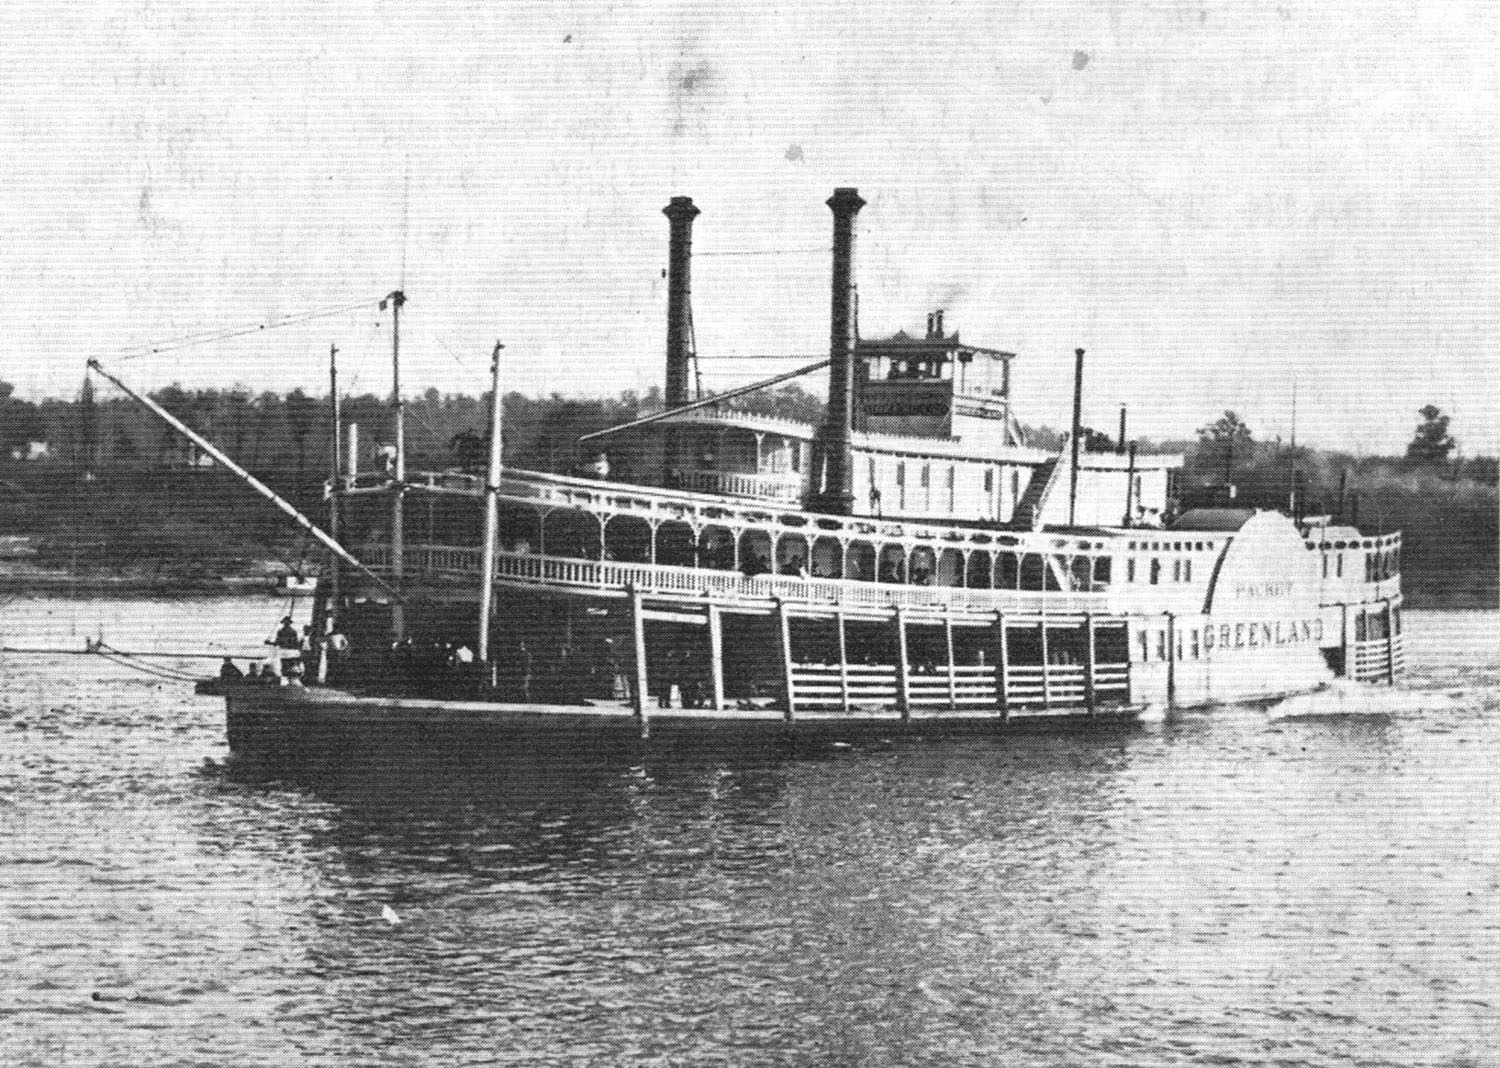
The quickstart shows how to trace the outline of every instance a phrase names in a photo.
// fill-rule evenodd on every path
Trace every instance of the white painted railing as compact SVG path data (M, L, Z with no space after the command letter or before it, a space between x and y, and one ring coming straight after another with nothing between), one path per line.
M787 503L797 503L801 498L801 478L797 475L763 475L743 473L708 471L693 471L685 476L686 488L695 491L742 497L769 499Z
M885 666L797 663L792 668L793 699L797 708L842 708L846 700L850 708L897 706L900 698L896 667ZM998 666L938 665L931 669L911 671L906 682L910 708L993 709L998 716L1004 710L997 690ZM1007 670L1007 706L1021 708L1050 707L1087 707L1088 696L1083 665L1014 665ZM1096 706L1128 702L1128 664L1095 666L1093 695Z
M1346 666L1348 677L1358 681L1391 681L1404 673L1405 662L1402 638L1398 634L1389 639L1381 638L1349 643L1349 662Z
M778 599L803 605L884 608L900 606L923 609L1032 614L1076 614L1107 611L1108 593L1026 592L939 586L918 586L777 575L746 576L738 572L613 561L600 561L497 551L494 570L497 579L553 585L622 591L633 586L645 592L763 601ZM405 549L404 574L479 577L481 552L477 549L416 544ZM366 551L366 562L378 571L389 570L389 549L382 546Z

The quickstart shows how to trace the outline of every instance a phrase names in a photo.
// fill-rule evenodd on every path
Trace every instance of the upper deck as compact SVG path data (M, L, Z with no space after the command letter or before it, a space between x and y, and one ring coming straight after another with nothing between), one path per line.
M498 576L518 581L611 591L635 587L681 597L726 596L752 601L778 598L854 607L899 605L936 610L1032 612L1197 613L1212 611L1226 556L1239 531L1191 529L1191 512L1177 529L1102 527L1026 531L863 517L830 516L712 495L513 470L501 480ZM1399 534L1368 538L1349 528L1336 541L1306 540L1283 518L1286 534L1274 549L1261 548L1256 565L1269 581L1301 570L1318 605L1355 604L1399 597ZM408 499L429 498L424 545L407 551L413 567L454 576L479 574L477 523L482 486L474 476L449 472L418 475L407 483ZM388 498L391 486L382 480L339 491L347 502ZM389 559L377 518L358 554L373 560ZM1309 565L1303 552L1319 557Z

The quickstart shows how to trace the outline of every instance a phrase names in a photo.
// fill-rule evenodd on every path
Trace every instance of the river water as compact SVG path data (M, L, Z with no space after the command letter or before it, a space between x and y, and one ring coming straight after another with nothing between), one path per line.
M389 767L336 775L226 769L221 703L91 656L35 655L0 659L0 1064L387 1064L1500 1064L1500 652L1493 615L1413 612L1408 615L1410 678L1401 688L1338 690L1273 706L1191 712L1118 734L816 745L740 756L645 749L598 758L570 752L461 768ZM115 648L254 650L281 612L275 602L88 602L21 598L0 609L2 644L75 649L100 632Z

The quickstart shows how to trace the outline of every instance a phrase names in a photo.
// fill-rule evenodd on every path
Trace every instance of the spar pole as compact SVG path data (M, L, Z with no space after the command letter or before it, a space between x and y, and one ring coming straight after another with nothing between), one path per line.
M502 422L503 408L500 390L500 353L504 346L498 339L493 350L490 442L485 490L485 506L480 591L479 589L478 661L489 667L489 640L498 519L498 495L500 488L502 457Z
M399 339L400 310L406 300L402 290L395 290L379 305L383 310L389 302L393 311L392 354L392 391L391 406L393 410L395 445L394 477L391 485L392 503L391 560L393 583L398 590L403 588L404 570L404 518L405 464L404 405L400 382ZM392 626L395 640L399 642L405 637L404 610L399 599L392 607Z
M381 588L394 595L398 603L402 595L369 567L358 559L295 507L231 459L209 441L194 431L149 397L135 391L101 365L98 360L90 359L87 366L108 380L195 444L207 455L229 470L268 500L337 556L375 581Z

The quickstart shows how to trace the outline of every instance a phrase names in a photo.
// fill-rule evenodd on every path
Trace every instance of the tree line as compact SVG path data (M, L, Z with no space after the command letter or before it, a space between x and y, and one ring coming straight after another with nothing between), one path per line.
M1496 485L1497 459L1484 455L1459 459L1448 416L1431 404L1420 409L1412 440L1402 456L1366 457L1257 438L1240 415L1230 410L1198 429L1193 439L1140 442L1142 450L1180 451L1184 456L1186 486L1236 484L1243 499L1263 506L1286 502L1294 488L1305 504L1336 504L1340 484L1359 478L1429 477ZM46 442L50 465L66 464L79 471L156 470L200 463L194 445L134 401L118 395L101 399L87 380L76 399L28 402L14 398L11 384L0 380L0 460L24 453L29 442ZM253 392L245 386L191 391L174 383L150 394L151 398L251 470L278 472L299 481L328 472L331 451L330 400L301 390ZM514 392L504 395L505 460L508 465L564 472L580 461L578 438L661 409L661 391L654 386L643 395L628 391L609 398L529 397ZM411 466L477 465L486 452L490 398L428 390L405 400L407 459ZM362 465L371 464L378 446L392 441L393 415L389 398L366 393L341 398L342 423L360 426ZM728 407L815 424L822 421L824 406L820 398L793 384L736 398ZM1030 443L1043 448L1060 448L1065 436L1049 427L1026 427ZM1113 451L1118 443L1109 435L1084 427L1083 444L1090 452Z

